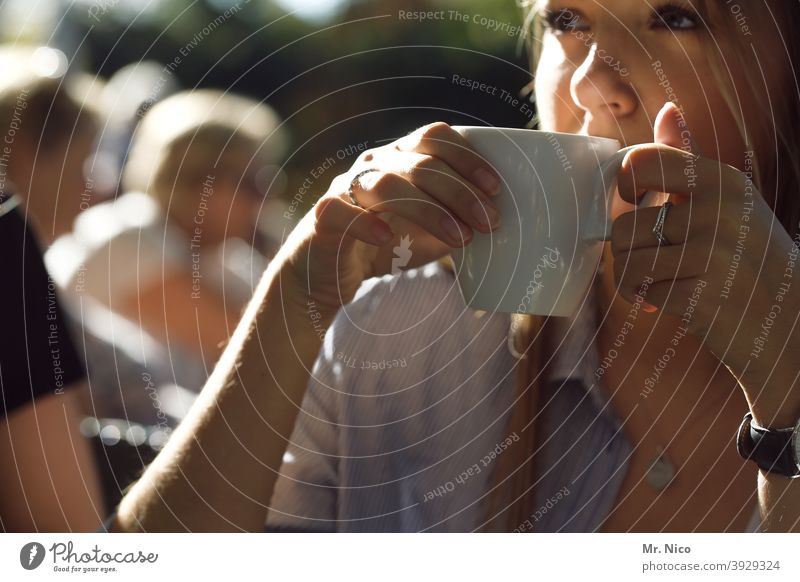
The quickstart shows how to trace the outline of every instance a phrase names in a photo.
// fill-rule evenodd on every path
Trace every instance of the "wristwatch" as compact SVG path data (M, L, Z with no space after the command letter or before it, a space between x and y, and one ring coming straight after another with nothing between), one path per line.
M762 469L771 473L776 473L791 478L800 478L800 418L794 427L775 429L767 429L758 425L752 421L752 413L748 411L739 427L737 435L737 450L742 457L753 461Z

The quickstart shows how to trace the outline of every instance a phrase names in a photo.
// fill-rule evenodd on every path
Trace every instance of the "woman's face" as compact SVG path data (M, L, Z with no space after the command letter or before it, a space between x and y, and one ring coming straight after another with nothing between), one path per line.
M617 138L623 145L654 142L653 128L655 117L666 101L671 100L682 108L689 128L702 154L741 169L744 165L745 147L706 58L705 25L685 0L540 0L536 9L544 25L541 56L536 70L535 89L542 129ZM729 58L728 63L737 94L746 110L756 102L746 89L741 62ZM761 39L754 38L750 41L757 45Z

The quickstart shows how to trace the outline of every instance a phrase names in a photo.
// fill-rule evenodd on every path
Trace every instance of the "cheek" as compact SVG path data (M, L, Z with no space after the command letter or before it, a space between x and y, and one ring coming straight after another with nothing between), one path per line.
M540 128L544 130L569 132L580 127L579 117L575 113L576 106L571 97L570 90L570 82L576 67L566 57L558 41L546 39L536 71L534 86L538 114L541 121Z

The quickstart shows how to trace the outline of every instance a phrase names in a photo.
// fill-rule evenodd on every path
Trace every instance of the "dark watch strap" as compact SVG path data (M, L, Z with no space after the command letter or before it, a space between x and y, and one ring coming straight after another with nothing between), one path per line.
M752 413L748 412L744 417L739 429L737 437L737 450L742 457L753 461L761 468L769 472L776 473L789 477L800 477L800 469L795 458L793 443L795 428L768 429L758 426L752 422Z

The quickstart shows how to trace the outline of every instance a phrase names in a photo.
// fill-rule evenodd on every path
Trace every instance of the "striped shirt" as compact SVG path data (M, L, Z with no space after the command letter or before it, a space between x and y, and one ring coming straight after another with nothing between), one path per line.
M516 359L510 346L510 314L476 312L466 307L453 275L436 262L400 275L370 279L361 286L353 301L340 311L327 333L314 367L274 493L267 521L267 530L400 532L405 531L465 532L477 530L484 520L493 464L520 435L507 433L514 391ZM540 400L546 440L537 456L540 478L534 490L536 511L528 521L536 532L597 532L615 504L633 449L611 404L593 377L599 361L592 337L594 329L594 290L573 318L554 318L555 337L560 338ZM757 509L746 531L755 531L760 521Z

